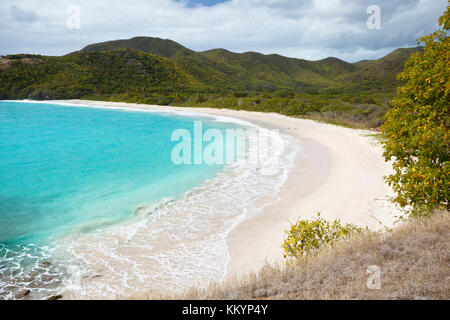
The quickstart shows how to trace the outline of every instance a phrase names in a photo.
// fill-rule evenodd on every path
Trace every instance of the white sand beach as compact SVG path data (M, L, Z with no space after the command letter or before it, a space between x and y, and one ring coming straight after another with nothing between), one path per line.
M137 108L141 109L190 111L231 117L246 120L266 128L276 128L298 140L304 153L297 164L302 170L290 175L280 191L280 200L275 204L265 207L262 212L243 221L232 230L227 239L230 258L227 268L227 278L233 278L258 269L266 263L275 263L283 261L281 244L284 238L284 232L296 219L311 217L318 211L325 219L337 219L373 229L391 226L399 212L388 199L393 193L389 186L384 182L383 177L391 172L391 166L382 158L382 148L373 136L373 132L365 130L356 130L309 120L288 117L272 113L260 113L220 109L167 107L137 104L102 102L79 100L53 101L58 102L96 106Z

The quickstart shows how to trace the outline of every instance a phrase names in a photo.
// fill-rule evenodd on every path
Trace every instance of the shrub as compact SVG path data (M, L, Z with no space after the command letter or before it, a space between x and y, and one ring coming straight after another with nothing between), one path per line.
M277 91L276 94L278 97L285 98L292 98L296 95L294 93L289 90L285 89L284 89Z
M170 105L172 101L172 98L162 94L157 94L156 97L156 104L159 105Z
M307 108L304 103L299 103L295 101L291 101L282 111L283 114L290 116L300 115L304 115Z
M187 99L187 97L182 94L177 92L175 95L174 99L172 100L176 103L182 103L186 101Z
M206 101L206 99L204 95L199 93L200 94L197 94L194 100L195 103L202 103Z
M286 231L287 238L283 241L284 257L289 260L295 260L308 254L326 245L331 245L337 241L354 233L361 232L364 230L352 224L341 224L340 220L335 220L331 223L320 217L320 213L315 217L311 220L304 219L299 221L291 226L289 230Z
M412 54L399 78L405 82L404 86L398 89L397 97L393 101L393 108L387 113L385 123L382 129L384 136L384 156L386 161L393 160L394 173L386 178L396 193L394 201L404 207L409 205L418 213L422 210L415 210L420 207L431 209L442 207L450 208L449 198L450 188L450 119L449 115L450 71L450 42L448 37L450 12L450 5L439 21L443 29L421 39L425 44L424 51Z
M236 91L238 92L234 92L234 96L238 98L246 97L248 96L248 92L240 91Z
M376 104L376 101L371 97L366 97L363 101L364 104Z

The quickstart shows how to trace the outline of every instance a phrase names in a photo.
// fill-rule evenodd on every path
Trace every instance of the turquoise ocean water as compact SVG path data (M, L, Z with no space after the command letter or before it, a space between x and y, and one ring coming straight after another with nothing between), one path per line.
M171 150L177 143L169 140L174 129L183 128L192 131L195 118L169 114L137 112L46 104L0 101L0 298L12 298L15 290L20 288L17 283L30 285L36 279L58 286L59 280L58 262L54 261L51 252L52 241L68 234L81 234L120 223L137 217L134 213L137 207L158 201L164 198L179 199L189 190L212 178L224 168L220 165L174 165L171 160ZM224 130L236 125L203 119L203 130L210 128Z

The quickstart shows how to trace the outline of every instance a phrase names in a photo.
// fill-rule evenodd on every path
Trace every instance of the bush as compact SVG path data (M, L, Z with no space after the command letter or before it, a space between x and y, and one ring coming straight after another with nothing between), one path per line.
M283 98L292 98L296 95L294 93L289 90L285 89L281 89L283 90L280 90L276 92L276 96Z
M246 97L248 96L248 92L238 91L236 92L234 92L234 96L238 98Z
M290 227L290 229L286 231L287 237L283 242L284 256L288 260L295 260L308 254L326 245L331 245L337 241L354 233L361 232L364 230L352 224L341 225L340 220L335 220L331 223L320 217L320 212L314 219L310 220L305 219L299 221Z
M170 105L172 101L172 98L165 95L159 94L157 94L156 97L156 104L158 105L162 105L167 106L165 105Z
M306 112L307 108L304 103L299 103L295 101L291 102L282 110L282 113L289 116L304 115Z
M405 82L404 86L398 89L398 95L393 101L393 108L387 113L385 123L382 129L384 136L384 156L387 161L393 160L394 174L387 177L387 181L393 188L396 194L394 201L404 207L409 205L418 213L422 210L415 210L420 207L431 209L442 207L450 209L449 197L450 191L450 119L449 115L450 71L450 42L448 37L450 12L450 5L439 21L443 29L421 39L425 44L424 51L412 54L399 78Z
M194 102L197 103L202 103L206 101L206 99L204 95L199 93L199 94L196 95L194 99Z
M376 104L376 101L371 97L366 97L363 101L364 104Z

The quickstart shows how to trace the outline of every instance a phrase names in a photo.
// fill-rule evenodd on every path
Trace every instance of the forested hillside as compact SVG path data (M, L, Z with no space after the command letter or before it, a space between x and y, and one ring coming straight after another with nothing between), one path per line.
M79 51L59 57L23 54L3 56L0 60L0 99L71 99L75 98L135 102L141 103L207 106L278 112L290 115L307 116L348 123L362 123L366 126L377 127L381 122L382 116L388 108L396 87L400 84L395 76L403 70L404 63L412 53L422 48L399 49L380 59L350 63L334 58L312 61L284 57L276 54L266 55L254 52L234 53L221 48L196 53L173 41L146 37L137 37L127 40L119 40L90 45Z

